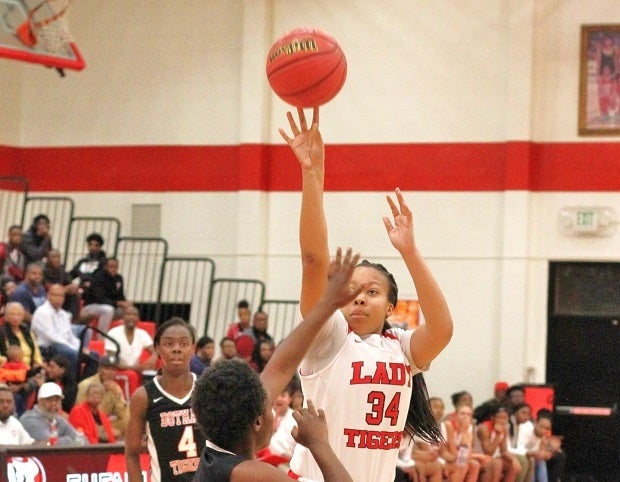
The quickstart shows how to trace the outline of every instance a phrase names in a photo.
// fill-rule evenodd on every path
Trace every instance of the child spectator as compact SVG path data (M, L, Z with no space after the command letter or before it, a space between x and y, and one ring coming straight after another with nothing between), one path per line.
M9 345L7 348L7 361L2 361L2 357L0 357L0 382L16 383L21 384L26 381L26 375L29 369L28 365L24 364L24 356L23 351L19 345Z
M293 454L296 443L291 433L292 430L296 425L293 415L294 411L291 407L292 396L295 389L296 381L293 379L281 393L276 398L273 402L272 410L274 419L273 429L273 433L268 447L258 452L256 457L260 460L275 466L288 463Z

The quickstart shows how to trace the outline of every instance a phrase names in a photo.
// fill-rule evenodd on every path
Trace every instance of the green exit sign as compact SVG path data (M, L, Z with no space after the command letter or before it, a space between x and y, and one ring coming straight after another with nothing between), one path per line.
M596 221L597 217L595 211L576 211L576 225L584 228L588 228L588 227L596 229L597 222Z
M574 217L574 226L576 231L582 233L591 233L593 234L597 232L599 228L599 214L598 210L594 209L579 209L575 211Z

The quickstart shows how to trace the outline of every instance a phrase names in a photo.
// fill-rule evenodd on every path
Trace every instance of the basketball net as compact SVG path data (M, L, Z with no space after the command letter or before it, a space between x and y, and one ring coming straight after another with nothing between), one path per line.
M72 0L44 0L29 12L27 21L22 24L18 29L18 36L23 43L32 48L39 47L44 51L56 54L63 52L68 44L73 41L68 29L68 22L65 15ZM43 9L47 5L49 9Z

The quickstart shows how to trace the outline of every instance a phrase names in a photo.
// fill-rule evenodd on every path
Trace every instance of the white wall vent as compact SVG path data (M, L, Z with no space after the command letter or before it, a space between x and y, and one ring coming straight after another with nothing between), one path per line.
M136 237L161 237L161 204L132 204L131 209L131 236Z

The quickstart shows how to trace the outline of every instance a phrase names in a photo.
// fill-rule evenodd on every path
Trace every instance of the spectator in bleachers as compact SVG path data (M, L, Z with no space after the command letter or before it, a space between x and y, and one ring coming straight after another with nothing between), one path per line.
M27 411L20 417L20 421L31 437L36 441L53 443L59 445L74 445L78 443L76 439L77 433L74 427L60 414L61 410L61 401L63 397L62 389L56 384L52 382L46 382L40 388L37 397L37 403L32 409ZM57 436L56 440L49 440L53 437L52 430L52 425L55 425L57 432Z
M91 373L96 362L96 354L92 353L87 347L82 348L82 353L85 357L80 357L80 340L77 335L83 330L84 326L72 324L70 313L62 309L65 297L65 291L63 286L56 284L49 287L46 302L36 310L32 318L31 328L38 338L39 344L50 357L58 353L65 356L70 360L72 367L72 373L78 374L78 366L82 358L87 363L86 371Z
M10 388L5 384L0 384L0 445L29 445L34 443L34 439L30 436L21 423L14 415L15 408L13 394Z
M445 430L446 446L448 453L442 452L442 456L446 461L446 471L449 475L449 482L477 482L480 471L480 461L475 458L473 453L474 449L474 442L476 437L475 428L473 421L473 411L471 406L465 405L459 405L456 411L456 417L454 421L445 423Z
M240 300L237 305L237 313L238 321L231 323L228 328L225 336L233 340L234 340L241 334L250 327L250 323L251 313L248 301L246 300Z
M5 315L5 322L0 329L0 356L7 356L7 348L11 345L16 345L20 347L23 353L25 365L28 365L28 369L33 369L42 366L43 361L36 337L25 320L25 310L21 304L17 302L10 302L6 304Z
M536 474L535 478L535 482L557 482L562 480L567 460L567 455L562 449L562 438L552 433L552 411L543 408L538 411L535 427L535 434L540 440L537 448L531 455L535 458L536 462L535 470Z
M456 409L461 405L469 405L473 410L473 398L471 394L465 390L464 390L453 393L451 396L451 401L454 408L454 411L445 416L444 419L446 421L451 421L456 419Z
M103 400L105 389L102 383L92 383L86 389L86 397L85 401L73 407L69 416L69 422L77 429L82 429L85 436L90 444L105 443L114 443L116 440L108 415L99 408Z
M118 362L114 357L104 356L99 360L99 367L96 374L81 381L78 385L78 392L76 403L83 403L86 399L87 386L98 382L104 386L104 392L102 401L99 408L109 416L114 435L118 439L123 438L126 430L129 416L128 403L121 387L116 380L116 376L118 369Z
M107 356L118 357L118 367L127 378L129 386L129 396L142 382L142 373L147 370L154 370L156 366L158 356L154 348L153 341L149 333L143 329L136 326L139 320L139 314L138 310L135 306L131 305L124 308L123 324L116 326L108 331L108 336L114 340L119 344L119 353L116 352L117 348L113 341L107 338L105 340L105 349ZM151 355L146 359L142 358L145 351Z
M91 278L95 271L103 268L107 258L105 251L102 248L104 241L103 237L98 233L91 233L86 238L87 248L88 252L86 256L78 260L69 273L72 280L79 277L80 280L79 284L82 289L86 289L90 286Z
M34 217L32 224L24 234L22 244L22 249L25 255L27 264L37 261L44 261L52 247L52 242L50 228L50 218L44 214L40 214Z
M10 296L9 301L15 301L20 303L26 310L25 317L25 322L31 323L32 316L36 309L45 303L46 297L46 290L43 281L43 264L40 262L34 262L27 265L25 273L25 279L18 285Z
M27 365L28 369L26 380L20 383L11 383L10 386L14 393L16 414L21 415L26 409L27 400L31 393L43 383L44 379L41 372L43 360L38 344L36 336L31 330L28 324L24 322L25 311L22 305L17 302L9 302L6 306L5 319L5 323L0 329L0 358L8 356L8 349L12 346L16 346L21 349L23 356L23 361Z
M0 284L0 317L4 315L6 309L6 305L12 294L18 285L14 281L8 280L3 280Z
M251 361L251 366L260 374L273 354L275 349L275 345L273 341L269 339L265 339L257 343L256 343L252 352Z
M239 358L238 355L236 346L235 341L231 338L227 337L223 337L220 342L220 357L217 359L230 359Z
M207 336L203 336L196 341L196 352L190 361L190 371L194 373L198 376L200 376L204 370L210 366L215 352L215 347L213 339Z
M95 271L92 276L90 286L84 291L83 295L84 305L81 311L81 318L98 318L97 328L106 334L109 330L112 320L116 318L121 318L123 309L132 304L126 301L124 290L124 281L122 276L119 272L118 260L115 258L108 258L105 263L103 269Z
M0 382L9 383L16 383L21 384L25 383L27 374L29 367L24 362L24 355L20 345L9 345L7 348L7 353L6 358L4 357L0 358Z
M270 440L269 446L257 453L257 458L262 461L275 466L290 462L296 443L291 433L292 429L297 425L293 416L294 410L290 407L292 399L292 394L295 388L293 383L289 383L285 389L272 401L273 425L273 433Z
M0 242L0 281L13 281L17 283L23 281L25 274L26 258L22 249L23 233L21 227L17 225L11 225L8 231L8 242Z
M267 333L268 323L268 314L262 311L257 311L252 318L252 325L242 333L250 335L254 339L255 343L259 343L264 340L273 340L272 336Z
M490 409L499 403L500 404L508 407L508 400L507 391L509 387L508 383L503 381L497 381L494 386L494 397L477 406L474 410L474 418L478 424L485 421L490 418Z
M534 436L534 424L532 421L531 406L524 402L514 407L514 424L511 424L509 431L508 451L517 459L521 467L521 471L516 477L517 482L529 482L534 477L534 463L527 453Z
M406 465L400 469L408 475L409 479L419 480L417 481L439 482L442 478L445 460L451 460L451 455L444 444L430 444L422 440L415 436L409 446L410 458L414 463L414 467L407 467ZM442 422L445 408L442 399L435 397L431 397L429 402L434 419L440 429L443 436L447 439L446 427L449 422ZM402 462L407 461L407 457L405 457L401 454Z
M43 274L43 282L47 289L51 284L58 284L63 286L65 290L65 301L62 308L72 314L72 319L77 321L79 318L79 312L80 298L77 285L72 283L72 279L69 274L65 271L65 267L61 261L61 254L59 250L54 248L49 251Z
M496 405L493 409L491 418L477 426L477 451L484 457L481 459L477 457L481 464L481 473L480 478L481 482L514 482L517 475L521 469L519 462L508 450L509 426L509 416L506 408L500 405Z
M237 357L243 360L252 366L252 355L256 344L252 337L242 332L234 341ZM253 365L253 369L257 370L257 367Z
M514 414L516 407L525 402L525 389L523 385L519 384L516 384L509 387L506 393L508 400L507 408L510 415Z
M45 382L53 382L59 385L62 389L64 397L62 401L62 409L67 415L74 406L77 394L77 383L74 374L71 369L71 363L67 357L60 354L55 354L45 366Z

